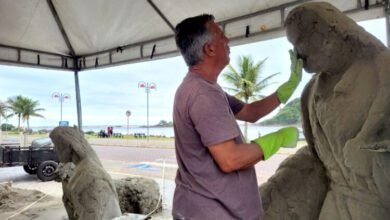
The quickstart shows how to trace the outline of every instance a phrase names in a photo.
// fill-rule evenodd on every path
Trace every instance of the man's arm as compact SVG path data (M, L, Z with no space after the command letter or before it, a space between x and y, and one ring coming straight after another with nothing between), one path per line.
M245 104L243 108L235 115L236 119L253 123L257 121L271 112L277 107L281 104L280 103L278 96L274 93L261 100L256 101L249 104Z
M263 159L263 152L260 147L256 144L236 144L234 140L229 140L224 142L217 144L209 146L208 148L214 159L217 163L221 170L226 173L232 172L238 170L247 168L254 165L258 162Z
M237 119L253 123L271 112L282 103L286 103L292 95L295 90L300 82L302 77L302 71L303 61L298 58L296 51L289 50L291 63L290 69L291 71L288 81L282 84L276 91L276 92L267 97L263 99L249 104L245 104L243 108L235 115Z
M230 140L217 144L209 146L208 148L221 170L228 173L236 170L248 168L248 167L252 166L261 160L267 160L278 151L280 147L295 147L297 143L299 134L298 129L294 127L288 127L277 130L278 131L262 136L252 141L251 144L237 144L234 140Z

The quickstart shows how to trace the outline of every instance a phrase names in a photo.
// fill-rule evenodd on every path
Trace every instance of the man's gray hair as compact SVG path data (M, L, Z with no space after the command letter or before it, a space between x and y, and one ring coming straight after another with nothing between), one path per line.
M194 17L188 18L184 20L176 26L175 36L176 44L180 51L185 61L188 66L192 66L197 64L201 62L203 58L203 46L207 43L211 42L213 38L212 34L207 27L207 23L214 20L214 15L204 14Z

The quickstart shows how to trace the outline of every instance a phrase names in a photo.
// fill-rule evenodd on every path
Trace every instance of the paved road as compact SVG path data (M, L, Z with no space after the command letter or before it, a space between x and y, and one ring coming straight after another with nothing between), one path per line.
M108 170L119 172L123 172L136 175L144 175L154 177L156 177L161 174L161 170L165 160L166 176L173 181L177 166L174 149L145 148L129 147L103 146L93 146L101 160L102 160ZM267 161L262 161L255 166L259 184L267 180L276 170L279 165L288 155L286 154L276 154Z
M157 214L153 219L170 219L170 212L174 187L174 179L177 168L176 159L174 149L148 148L108 146L93 146L105 168L114 179L124 178L130 176L138 176L147 177L155 179L160 186L160 191L163 197L163 205L164 209L162 213ZM0 182L13 181L13 186L28 189L36 189L55 197L58 204L61 204L62 189L61 184L53 181L49 182L42 182L34 175L29 175L24 172L22 167L11 167L7 168L0 168ZM279 165L288 155L286 154L277 154L265 162L258 163L255 167L259 184L267 180L275 171ZM64 209L59 206L60 208L55 210L60 215L65 215ZM44 216L46 212L42 212L40 217ZM50 219L48 218L40 218L43 219ZM24 220L26 218L20 218Z

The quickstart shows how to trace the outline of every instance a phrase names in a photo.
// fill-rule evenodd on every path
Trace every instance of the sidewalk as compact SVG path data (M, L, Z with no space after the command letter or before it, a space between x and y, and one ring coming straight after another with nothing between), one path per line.
M174 139L163 139L159 140L153 139L149 140L145 139L134 139L112 138L87 138L88 142L92 145L105 146L115 146L130 147L153 148L169 148L173 149L175 145L174 143ZM306 140L300 140L296 148L282 148L277 152L280 154L286 154L290 155L295 153L297 150L306 145ZM11 136L11 138L4 138L2 142L9 142L15 144L19 143L20 139ZM31 137L27 137L26 144L28 147L31 143L35 138Z
M174 148L174 140L156 140L138 139L132 139L112 138L87 138L88 142L92 145L101 145L114 146L135 147L158 148Z
M110 146L136 147L153 148L174 148L174 140L155 140L137 139L127 140L129 139L107 138L89 138L88 141L91 145ZM307 146L306 141L303 140L298 142L297 147L293 148L282 148L281 147L277 154L285 154L289 155L293 154L302 147Z

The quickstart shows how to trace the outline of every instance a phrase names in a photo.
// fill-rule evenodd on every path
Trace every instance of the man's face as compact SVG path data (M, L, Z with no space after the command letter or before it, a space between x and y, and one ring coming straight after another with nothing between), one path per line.
M222 66L224 67L228 64L230 60L229 56L230 52L230 49L228 45L229 41L229 40L221 29L215 22L212 21L208 23L208 27L213 36L213 39L211 45L213 46L214 50L215 56Z

